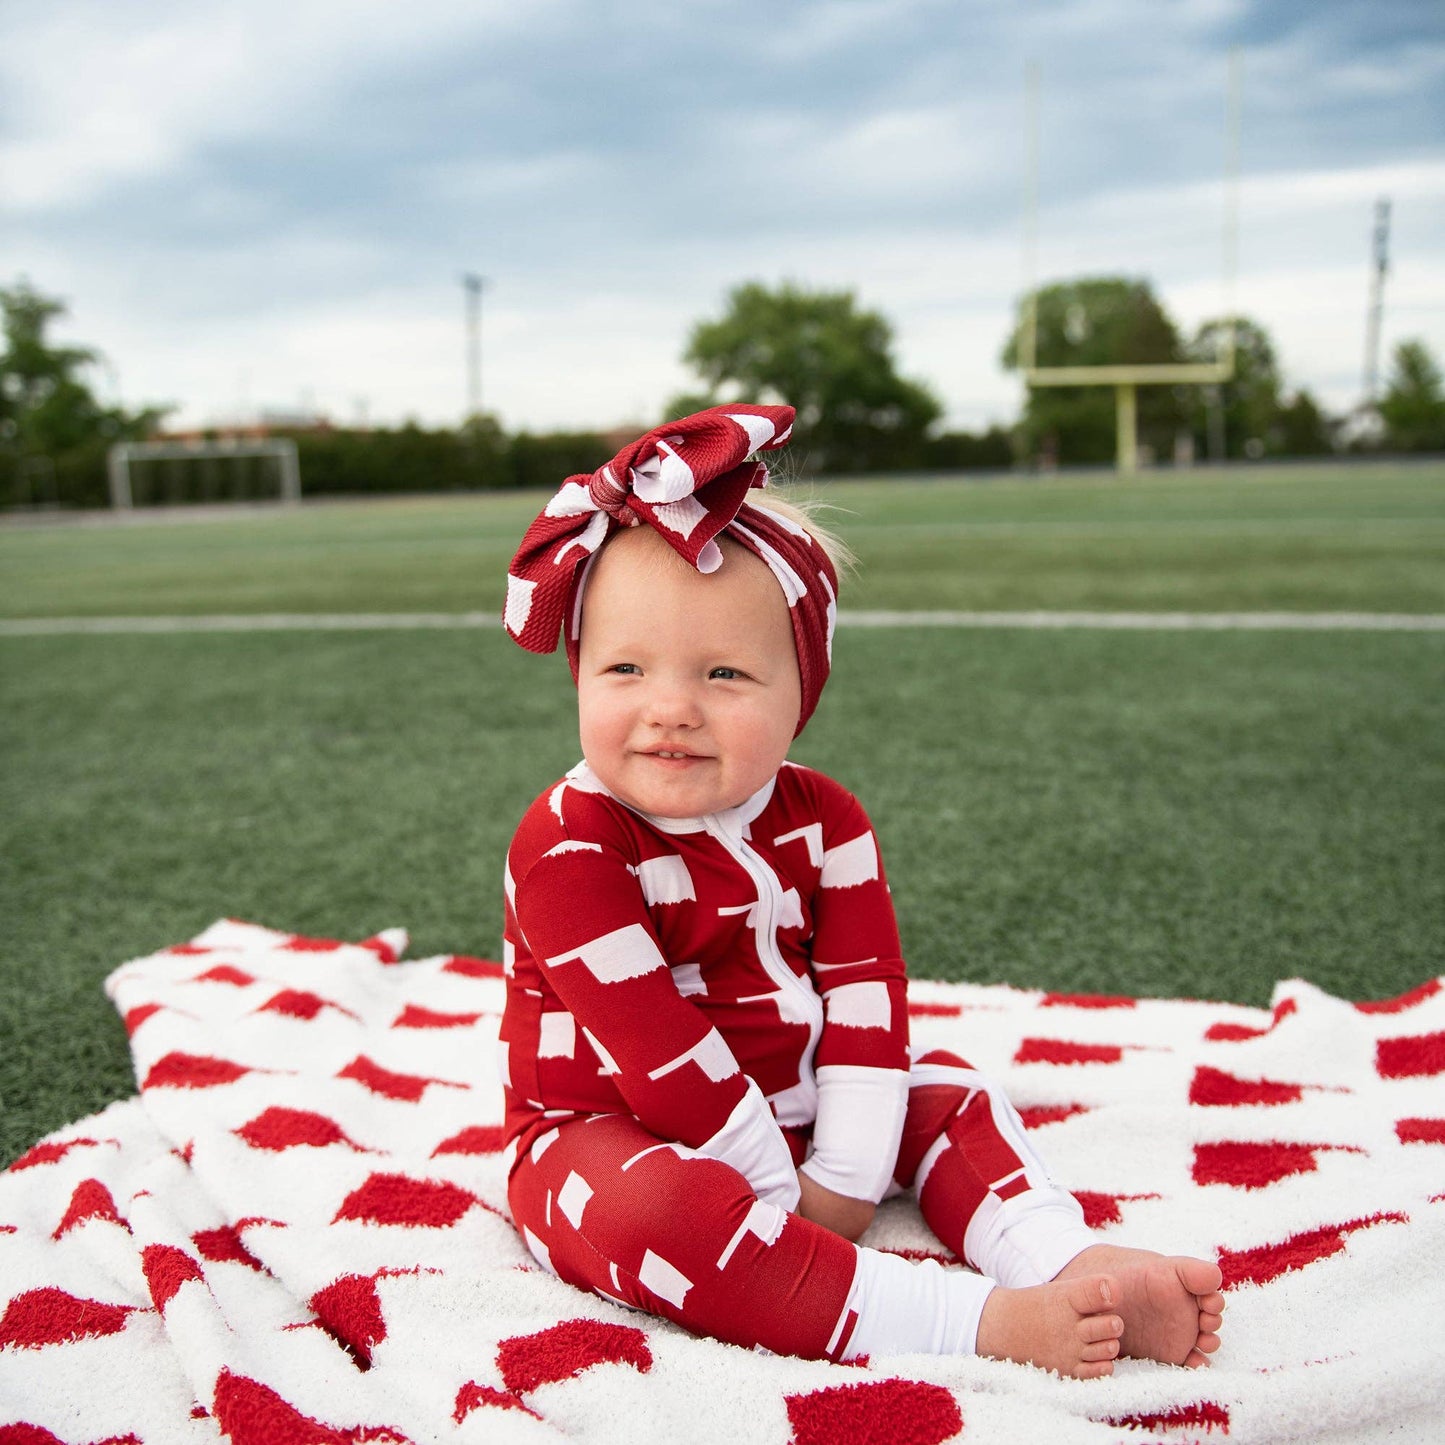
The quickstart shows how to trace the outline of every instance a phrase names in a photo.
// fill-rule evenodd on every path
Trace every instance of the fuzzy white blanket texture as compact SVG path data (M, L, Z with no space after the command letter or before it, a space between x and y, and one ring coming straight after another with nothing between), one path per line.
M1206 1371L1124 1360L1111 1379L1082 1383L996 1360L897 1356L848 1367L742 1351L580 1293L540 1270L508 1221L494 1052L504 987L499 964L455 955L404 962L401 930L349 945L224 920L192 941L120 966L106 985L130 1032L140 1094L44 1139L0 1177L0 1445L141 1445L500 1442L937 1445L941 1442L1427 1441L1445 1438L1445 986L1435 979L1392 1001L1353 1005L1297 980L1278 984L1271 1011L1211 1002L1050 995L1010 988L913 982L909 1002L915 1042L950 1048L1004 1078L1045 1156L1106 1239L1219 1258L1229 1290L1223 1348ZM941 1249L907 1198L885 1204L865 1243L914 1255Z

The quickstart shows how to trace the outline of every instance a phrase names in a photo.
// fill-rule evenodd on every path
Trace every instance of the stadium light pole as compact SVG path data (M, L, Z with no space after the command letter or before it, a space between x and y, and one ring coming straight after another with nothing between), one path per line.
M487 281L482 275L468 272L462 278L465 295L467 354L467 419L480 418L482 401L481 353L481 307L482 293Z

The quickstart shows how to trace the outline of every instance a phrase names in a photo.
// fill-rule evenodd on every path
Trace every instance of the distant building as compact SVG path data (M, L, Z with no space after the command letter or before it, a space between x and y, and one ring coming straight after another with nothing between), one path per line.
M1376 404L1371 401L1364 401L1336 421L1335 428L1335 443L1338 448L1348 451L1369 451L1379 449L1385 441L1386 427Z
M278 435L294 435L298 433L329 433L335 429L332 420L323 414L306 409L277 409L261 411L246 419L218 419L201 426L182 430L166 429L156 434L158 440L180 442L196 442L217 440L258 441Z

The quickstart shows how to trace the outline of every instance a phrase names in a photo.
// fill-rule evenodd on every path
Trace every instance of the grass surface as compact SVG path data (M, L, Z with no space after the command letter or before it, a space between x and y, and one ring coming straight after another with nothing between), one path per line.
M848 607L1037 608L1175 610L1297 609L1445 612L1445 465L1262 470L1123 482L1110 478L965 482L954 479L841 482L818 489L838 510L831 518L866 563L844 598ZM0 529L0 617L230 612L501 610L507 562L542 496L506 495L326 505L163 523L143 517L136 524Z
M869 805L882 841L914 973L1072 990L1210 996L1262 1004L1275 978L1299 974L1353 998L1397 994L1445 966L1445 634L992 632L920 630L840 632L834 681L793 755L840 777ZM356 937L398 922L413 929L413 952L497 951L502 853L525 803L576 758L574 700L564 663L525 656L497 632L0 638L0 847L7 862L0 876L0 1160L133 1088L123 1033L99 985L117 962L189 936L223 914L316 934ZM829 490L864 569L844 603L857 606L1101 606L1337 607L1443 611L1445 472L1227 478L1216 483L854 484ZM329 507L227 521L0 532L3 610L11 615L236 610L334 610L486 606L536 498ZM1275 561L1244 567L1237 550L1251 536Z

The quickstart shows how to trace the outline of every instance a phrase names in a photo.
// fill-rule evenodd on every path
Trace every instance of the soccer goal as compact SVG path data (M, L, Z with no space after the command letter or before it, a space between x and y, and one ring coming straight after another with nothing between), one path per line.
M112 507L124 510L135 506L276 501L298 503L302 494L296 443L286 437L258 440L118 443L108 453L108 475Z

